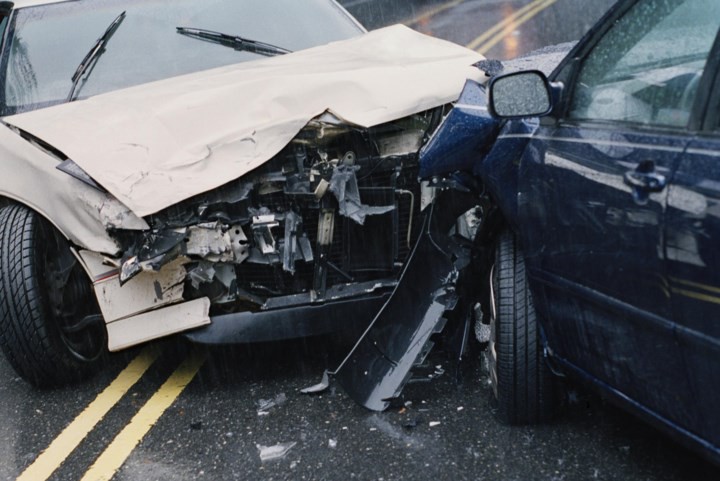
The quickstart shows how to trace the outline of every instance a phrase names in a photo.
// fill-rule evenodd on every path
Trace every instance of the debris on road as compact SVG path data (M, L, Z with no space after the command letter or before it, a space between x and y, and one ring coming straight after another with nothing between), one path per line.
M273 446L263 446L258 444L256 445L259 451L261 461L263 462L275 460L284 458L288 453L298 442L288 442L284 443L277 444Z
M263 416L269 414L269 410L275 407L279 406L283 404L287 401L287 396L283 393L279 393L275 398L271 399L261 399L257 402L258 410L257 412L258 416Z

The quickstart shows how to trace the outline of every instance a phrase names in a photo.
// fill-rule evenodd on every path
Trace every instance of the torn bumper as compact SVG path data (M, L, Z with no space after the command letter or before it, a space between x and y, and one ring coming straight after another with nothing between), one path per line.
M392 400L398 397L411 376L413 367L422 363L433 346L431 335L441 332L445 324L444 313L455 308L458 298L456 286L460 271L469 264L469 252L449 233L457 218L473 206L475 197L458 192L444 191L437 196L432 206L427 209L422 231L411 256L392 295L377 314L369 327L349 354L333 374L348 394L358 403L371 410L381 411L387 408Z
M361 332L368 326L374 315L390 297L390 291L357 298L332 302L320 305L305 305L268 311L232 313L212 317L209 326L183 333L186 338L194 343L218 345L275 341L322 335L340 331L347 332Z

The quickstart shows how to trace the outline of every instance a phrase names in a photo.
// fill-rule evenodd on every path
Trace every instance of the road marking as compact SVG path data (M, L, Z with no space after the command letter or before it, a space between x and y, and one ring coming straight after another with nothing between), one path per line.
M148 347L143 350L116 378L109 386L96 397L94 401L69 424L19 477L16 481L43 481L49 478L98 423L119 401L127 392L137 382L160 355L161 350L154 347Z
M205 361L205 354L200 354L196 352L187 358L137 413L130 422L116 437L85 474L81 481L109 481L121 467L131 453L162 415L173 403L195 376Z
M558 0L534 0L479 36L467 45L467 48L477 51L482 54L486 53L495 45L518 28L518 27L532 18L542 11L554 4Z
M686 297L710 303L720 304L720 297L715 296L692 291L690 290L673 287L671 289L672 293L679 294Z
M399 23L401 23L407 26L412 26L426 21L435 16L464 2L466 0L454 0L424 12L416 17Z

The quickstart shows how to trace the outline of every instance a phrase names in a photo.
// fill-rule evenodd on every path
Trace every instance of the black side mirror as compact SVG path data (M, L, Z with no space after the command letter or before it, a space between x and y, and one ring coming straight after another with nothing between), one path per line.
M498 118L520 118L544 116L550 113L552 109L552 94L549 82L543 73L539 71L533 70L529 71L521 71L499 76L492 79L489 88L489 109L491 114Z

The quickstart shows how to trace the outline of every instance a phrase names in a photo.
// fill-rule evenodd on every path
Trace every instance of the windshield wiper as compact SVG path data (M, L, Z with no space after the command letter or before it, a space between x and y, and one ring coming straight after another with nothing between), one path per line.
M85 80L86 81L101 55L105 52L105 48L117 29L124 19L126 15L124 11L114 19L100 38L96 42L86 55L78 66L72 77L72 87L67 98L67 102L73 101L76 96L81 78L87 73Z
M277 46L262 42L241 37L203 29L183 27L177 27L177 33L202 40L232 48L239 51L245 51L266 56L273 56L291 53L292 51Z

